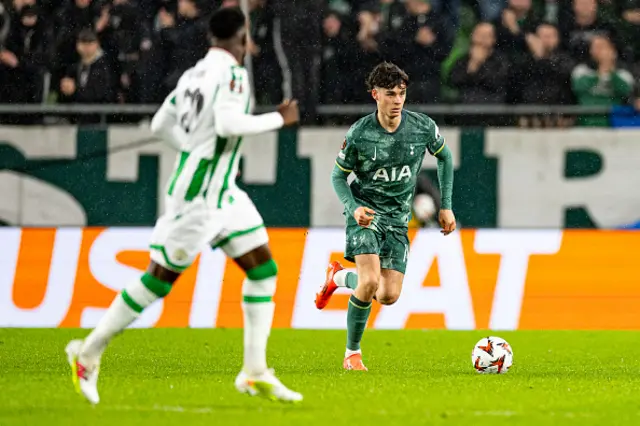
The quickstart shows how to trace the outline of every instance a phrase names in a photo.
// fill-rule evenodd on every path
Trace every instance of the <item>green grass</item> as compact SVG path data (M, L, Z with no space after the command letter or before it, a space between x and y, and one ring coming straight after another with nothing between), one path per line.
M131 330L114 340L103 360L100 383L102 402L95 408L84 402L73 390L63 350L68 339L87 334L86 330L20 330L0 329L0 425L176 425L351 425L371 425L378 421L386 425L467 425L495 423L514 425L640 425L640 363L638 356L640 332L535 332L495 333L510 342L514 350L514 367L508 374L497 376L479 375L472 369L470 355L473 344L487 332L413 331L370 331L365 334L365 360L370 372L344 372L341 368L345 333L340 331L274 330L270 342L270 362L284 383L304 394L305 400L299 405L284 405L237 394L232 382L240 368L242 330L195 330L177 329Z

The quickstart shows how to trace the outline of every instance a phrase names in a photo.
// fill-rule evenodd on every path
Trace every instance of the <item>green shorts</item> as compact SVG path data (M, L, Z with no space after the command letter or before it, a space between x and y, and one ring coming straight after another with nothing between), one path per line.
M353 217L347 217L346 236L345 259L351 262L355 262L355 256L362 254L377 254L380 259L381 268L395 270L404 274L405 273L409 252L409 246L408 231L406 227L396 227L385 225L383 220L378 220L367 228L360 227Z

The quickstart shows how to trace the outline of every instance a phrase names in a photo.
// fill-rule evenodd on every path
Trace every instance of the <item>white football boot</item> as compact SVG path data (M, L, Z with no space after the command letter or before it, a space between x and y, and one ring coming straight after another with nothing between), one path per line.
M99 363L90 366L80 363L78 358L83 344L83 340L73 340L68 343L65 349L70 367L71 367L73 384L77 392L88 400L91 404L98 404L100 399L97 388L97 383L99 371Z
M286 387L276 378L272 369L269 369L262 374L255 376L250 376L243 371L240 372L235 381L235 385L238 391L253 396L261 396L273 401L292 402L300 402L304 397L299 393L291 390Z

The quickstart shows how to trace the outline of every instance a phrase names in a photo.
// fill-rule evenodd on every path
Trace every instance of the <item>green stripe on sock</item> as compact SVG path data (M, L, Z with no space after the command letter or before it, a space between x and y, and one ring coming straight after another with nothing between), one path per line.
M262 303L271 302L272 300L272 296L252 296L246 295L244 296L243 297L243 302L246 303Z
M358 308L363 309L367 309L371 307L372 303L373 302L364 302L356 298L355 295L351 295L349 302L351 303Z
M265 279L273 277L277 275L277 265L273 259L271 259L265 263L247 271L247 278L251 280L256 281Z
M356 350L360 350L360 343L366 327L367 321L371 311L371 302L363 302L356 298L355 295L351 295L349 301L347 317L347 349L355 351Z
M171 290L172 284L162 281L146 273L142 276L141 281L146 288L160 298L165 297Z
M128 291L124 290L120 293L125 303L134 311L138 313L140 313L143 311L143 307L141 306L133 300L127 292Z

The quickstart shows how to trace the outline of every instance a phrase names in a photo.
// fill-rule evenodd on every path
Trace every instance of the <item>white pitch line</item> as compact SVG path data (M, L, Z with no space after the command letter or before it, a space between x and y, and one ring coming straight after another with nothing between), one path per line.
M163 405L143 406L115 405L117 406L106 406L103 408L118 411L145 411L168 412L184 413L193 414L210 414L214 413L214 409L210 407L192 408L188 407Z
M518 413L514 411L474 411L473 414L477 416L490 416L505 417L509 417L518 415Z

